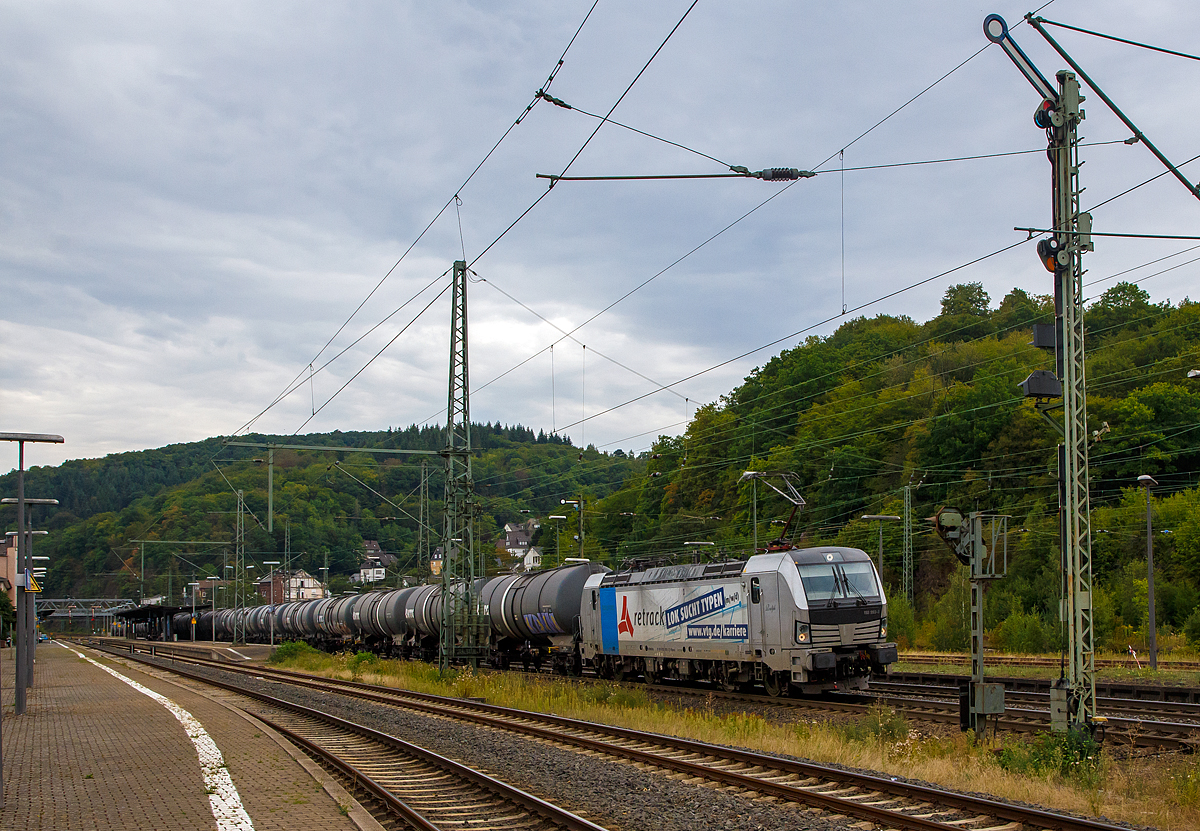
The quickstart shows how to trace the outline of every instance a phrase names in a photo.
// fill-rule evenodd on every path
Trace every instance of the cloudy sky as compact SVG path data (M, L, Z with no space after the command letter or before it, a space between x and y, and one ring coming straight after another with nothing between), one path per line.
M504 230L547 190L536 174L561 173L598 121L540 101L467 184L462 183L543 85L591 6L591 2L89 3L0 1L0 329L3 345L0 430L62 433L65 446L30 448L27 464L48 464L253 429L277 434L444 422L449 311L444 272L465 255L480 279L469 289L473 418L564 430L576 442L640 450L802 336L830 334L843 312L933 317L947 285L980 280L996 304L1013 286L1048 294L1049 278L1026 245L876 303L879 298L1019 241L1015 228L1049 222L1049 168L1043 153L839 173L849 168L1044 148L1044 136L1030 121L1039 99L998 47L985 47L981 24L987 12L1003 13L1026 52L1048 77L1065 65L1011 3L698 3L618 106L612 118L720 161L605 124L570 168L577 175L722 173L728 165L817 169L822 174L787 187L757 180L562 182L505 234ZM1058 29L1058 39L1171 159L1180 162L1200 153L1200 64ZM600 0L565 56L549 91L577 108L602 115L612 107L690 5ZM1194 46L1200 11L1195 3L1056 1L1041 13L1054 20L1186 51ZM1157 301L1187 297L1199 269L1191 243L1100 239L1086 261L1094 297L1121 271L1176 255L1130 273ZM1082 133L1094 146L1083 149L1087 208L1163 170L1093 94ZM1096 210L1096 231L1198 234L1200 204L1168 175ZM963 61L964 65L867 135L856 138ZM678 263L688 253L775 194L773 199Z

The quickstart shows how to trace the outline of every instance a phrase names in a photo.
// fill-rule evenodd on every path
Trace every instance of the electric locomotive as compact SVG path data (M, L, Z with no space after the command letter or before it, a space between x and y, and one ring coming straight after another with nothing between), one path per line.
M791 688L808 695L839 689L864 689L872 672L882 672L898 658L896 645L887 641L887 606L883 587L869 556L859 549L840 547L790 548L755 555L743 562L662 566L643 570L591 575L585 585L580 620L580 656L603 677L622 680L642 675L650 683L666 680L708 680L731 692L760 682L772 696L785 695Z

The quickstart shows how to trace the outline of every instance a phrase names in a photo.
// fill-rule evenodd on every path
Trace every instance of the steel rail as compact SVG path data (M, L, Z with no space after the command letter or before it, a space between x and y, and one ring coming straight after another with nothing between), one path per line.
M563 808L427 749L382 732L320 711L223 681L213 679L173 666L168 671L201 683L221 689L355 733L381 745L420 759L487 790L499 797L527 809L552 823L573 831L608 831L603 827L591 822ZM202 665L210 663L223 670L252 676L263 674L245 668L210 662L188 656L180 661ZM254 715L287 736L311 748L316 745L266 717ZM129 653L93 646L111 654L163 669L161 665ZM337 760L338 768L363 781L370 781L377 787L383 787L344 761ZM383 798L390 805L394 802L403 805L403 801L383 789L389 796ZM424 831L442 831L425 820ZM416 810L406 806L403 816Z
M327 691L332 690L377 703L401 706L443 717L455 717L557 743L570 744L598 753L663 768L816 807L831 812L867 820L889 828L936 831L963 827L961 822L940 822L799 787L648 751L564 732L570 730L607 736L638 744L655 745L688 755L700 755L793 775L803 780L822 779L862 788L868 792L926 803L1058 831L1118 831L1122 826L1040 809L1023 807L998 801L880 777L691 740L470 701L355 682L313 677L285 670L269 669L266 673L287 678L287 683ZM247 668L211 662L215 668L250 675L264 675L263 667ZM203 664L208 663L188 656L184 662ZM540 727L530 721L539 721L551 727ZM198 677L206 683L225 684ZM236 692L246 692L231 684Z
M900 695L875 695L866 703L846 699L870 695L841 694L842 698L794 699L673 686L626 683L633 687L678 695L710 696L737 701L751 700L762 704L797 709L865 714L881 702L913 720L949 724L960 723L959 702ZM1107 717L1106 735L1125 741L1134 746L1192 752L1200 748L1200 724L1194 724L1112 715ZM1000 730L1026 734L1044 732L1049 726L1048 712L1024 707L1007 707L1005 714L992 722ZM337 679L327 679L282 669L262 668L251 674L275 673L296 679L299 685L324 690L334 686L340 689L386 690L390 688ZM173 653L156 644L148 647L149 654L162 656L167 659L215 666L231 671L243 672L230 664L206 661L193 654ZM404 695L411 697L427 695L404 690Z
M438 826L430 822L419 812L400 799L384 786L365 773L319 745L260 714L255 714L255 718L267 724L290 741L338 770L351 781L362 786L410 825L421 831L443 831Z

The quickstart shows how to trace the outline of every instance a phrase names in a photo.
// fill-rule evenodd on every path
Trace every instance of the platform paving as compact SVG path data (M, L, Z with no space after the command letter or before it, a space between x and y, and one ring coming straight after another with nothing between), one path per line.
M157 829L210 831L218 827L203 780L197 751L177 718L161 704L57 644L39 644L34 682L25 716L13 716L14 703L12 649L2 651L3 752L5 795L0 828L57 831L61 829ZM375 825L335 783L332 794L266 730L213 699L119 663L94 652L85 653L174 702L198 720L217 745L249 818L258 831L354 830Z

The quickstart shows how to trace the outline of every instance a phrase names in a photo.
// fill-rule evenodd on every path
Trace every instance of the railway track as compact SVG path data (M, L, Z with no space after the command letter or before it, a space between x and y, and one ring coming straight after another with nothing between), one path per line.
M1017 831L1021 829L1058 829L1062 831L1115 831L1120 827L1098 820L1077 817L892 779L688 740L474 702L354 682L325 679L272 668L233 666L191 658L178 658L177 662L250 676L256 679L369 701L518 734L540 742L614 759L753 797L782 800L885 829L904 831L946 831L967 828L983 831ZM176 667L171 670L200 680L197 674Z
M774 698L769 696L672 686L639 687L681 696L727 699L733 701L751 701L763 705L818 712L835 712L864 715L882 703L910 720L958 725L960 718L957 686L905 685L874 682L869 692L843 694L820 698ZM1108 718L1103 738L1131 747L1161 750L1193 752L1200 748L1200 705L1130 699L1099 698L1100 713ZM989 726L1002 731L1030 734L1049 730L1049 693L1006 692L1006 709L1003 716L989 718Z
M1196 703L1142 699L1097 695L1097 709L1103 714L1111 714L1129 717L1148 717L1156 719L1185 719L1200 731L1200 704ZM872 683L871 692L882 696L900 698L940 698L957 701L958 685L934 684L919 684L877 681ZM1018 690L1005 690L1006 703L1021 708L1028 708L1049 711L1049 692Z
M351 792L364 791L386 816L399 821L393 825L423 831L445 831L467 827L481 831L606 831L603 827L486 774L418 746L359 724L263 693L173 669L172 673L188 678L193 683L222 690L221 700L255 716L330 770L336 772ZM109 649L102 649L162 669L161 665Z
M930 665L970 666L971 658L970 654L946 653L927 654L917 653L902 653L899 657L899 663ZM1060 666L1061 660L1055 657L1048 657L997 655L988 654L984 662L989 666L1049 667L1056 668ZM1096 658L1095 668L1121 668L1134 670L1147 666L1144 661L1141 667L1133 658ZM1165 659L1159 657L1158 666L1160 670L1200 671L1200 661Z

